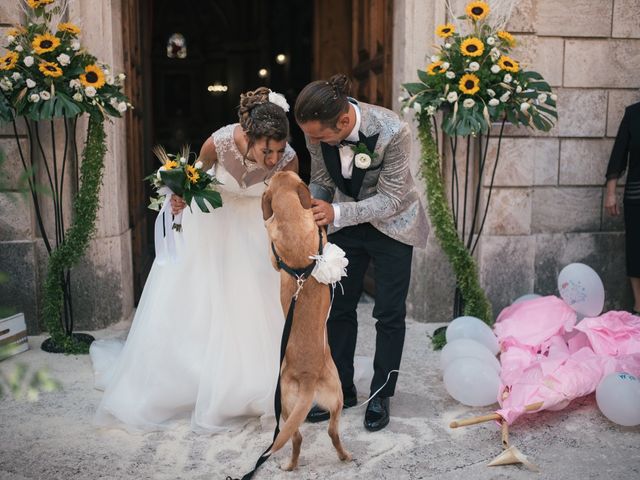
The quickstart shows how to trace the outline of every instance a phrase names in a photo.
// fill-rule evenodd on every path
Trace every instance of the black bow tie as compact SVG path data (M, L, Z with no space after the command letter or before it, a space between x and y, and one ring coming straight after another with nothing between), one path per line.
M351 146L356 145L359 143L357 142L348 140L344 140L339 143L339 146Z

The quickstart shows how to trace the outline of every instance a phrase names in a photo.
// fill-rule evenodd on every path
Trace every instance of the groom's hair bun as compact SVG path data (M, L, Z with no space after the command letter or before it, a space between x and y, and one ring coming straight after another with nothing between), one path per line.
M335 128L340 115L346 113L349 108L349 102L348 98L351 87L351 83L348 77L343 74L337 74L326 80L319 80L312 82L303 88L296 100L294 111L296 120L301 124L311 121L319 121L323 126Z
M252 143L256 140L264 137L278 141L286 139L289 133L289 126L288 119L284 110L276 104L269 102L269 97L270 89L266 87L260 87L255 90L241 94L240 99L240 104L238 110L239 122L242 128L250 138Z

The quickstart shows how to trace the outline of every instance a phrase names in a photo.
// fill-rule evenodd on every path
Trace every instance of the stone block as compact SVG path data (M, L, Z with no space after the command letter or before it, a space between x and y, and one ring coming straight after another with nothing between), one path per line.
M640 62L640 40L611 40L589 39L567 39L565 43L564 68L564 79L563 86L568 87L605 88L640 88L640 77L637 73L637 66Z
M594 187L583 188L575 187L565 187L563 188L537 188L533 190L531 232L536 233L573 232L598 231L600 227L602 198L602 189Z
M517 44L513 51L513 57L520 61L524 68L535 71L541 74L546 81L553 87L561 86L563 81L563 72L564 42L563 38L540 37L533 35L517 36Z
M604 137L606 129L606 118L607 92L603 90L558 89L558 112L559 116L558 125L558 136L565 137Z
M625 270L624 239L624 233L582 233L578 234L544 234L536 236L535 285L535 292L544 295L558 295L557 282L557 276L566 265L576 262L587 264L599 274L603 282L605 290L605 302L604 311L615 309L630 309L633 305L631 291Z
M508 186L556 185L558 176L559 140L555 139L531 138L503 138L500 150L494 185L499 187ZM497 138L490 141L487 156L487 163L485 170L484 186L488 186L495 163L498 143Z
M640 0L615 0L613 8L613 28L612 37L617 38L640 38L640 23L638 20L640 17Z
M14 138L0 138L0 151L3 153L4 163L0 164L0 190L9 190L13 191L28 187L18 145ZM20 144L26 165L30 166L28 140L22 137Z
M636 90L611 90L609 91L607 115L607 126L606 135L610 137L614 137L616 136L626 107L640 101L640 91Z
M493 308L494 318L498 315L501 310L512 303L519 296L533 292L535 275L535 253L536 245L535 236L483 236L480 243L480 253L479 257L481 283L489 298Z
M453 319L453 305L455 289L455 277L449 261L439 244L433 229L432 229L425 249L414 249L412 268L412 277L407 302L407 316L421 322L447 322Z
M37 279L37 264L33 241L0 241L0 271L7 276L7 282L0 284L0 306L17 312L24 312L29 336L39 333L38 322Z
M609 158L613 145L613 140L609 139L561 139L560 156L560 185L602 185L605 181L605 175Z
M543 36L586 37L609 37L611 33L611 24L612 16L611 1L593 0L575 0L569 3L555 0L537 0L536 11L536 34Z
M14 25L20 23L22 17L22 13L20 7L20 3L18 2L5 1L5 2L0 3L0 24L10 24ZM4 31L1 32L2 36L2 44L4 44L5 35Z
M532 211L531 192L531 188L495 188L492 193L488 212L484 229L484 233L488 235L526 235L530 233L531 229L531 217ZM485 188L485 196L483 204L486 204L487 193ZM479 212L484 212L482 207ZM482 215L479 215L481 221Z
M0 215L0 241L19 240L32 240L32 216L30 203L30 198L23 194L12 192L0 193L0 211L3 215Z
M506 27L507 30L511 32L535 32L535 25L537 5L536 0L521 0L516 3Z

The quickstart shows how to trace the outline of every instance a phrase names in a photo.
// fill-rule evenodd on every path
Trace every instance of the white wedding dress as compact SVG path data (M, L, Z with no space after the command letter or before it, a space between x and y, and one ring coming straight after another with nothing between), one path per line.
M106 389L94 420L100 426L120 426L135 431L148 431L166 428L176 418L190 416L193 430L215 432L238 428L250 418L273 416L273 398L278 375L280 342L284 319L279 298L279 275L270 264L268 240L262 217L261 196L264 190L265 170L245 167L232 135L237 124L224 127L212 134L219 160L214 167L224 205L210 213L201 213L194 202L193 212L185 208L182 224L183 245L178 244L179 262L161 265L155 262L148 277L127 340L122 349L111 341L96 341L91 349L97 387ZM288 144L284 154L272 171L280 170L293 159L295 152Z

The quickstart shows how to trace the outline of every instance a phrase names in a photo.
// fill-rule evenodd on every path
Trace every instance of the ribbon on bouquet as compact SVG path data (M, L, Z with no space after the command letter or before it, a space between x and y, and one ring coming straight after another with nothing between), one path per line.
M158 190L159 195L164 195L165 199L162 207L156 219L154 229L154 238L156 257L156 261L161 265L167 263L167 261L176 262L178 259L178 254L176 246L177 241L181 241L181 235L177 236L179 240L176 240L176 236L173 227L174 224L181 224L182 212L174 216L171 211L170 199L173 193L168 187L164 186Z

